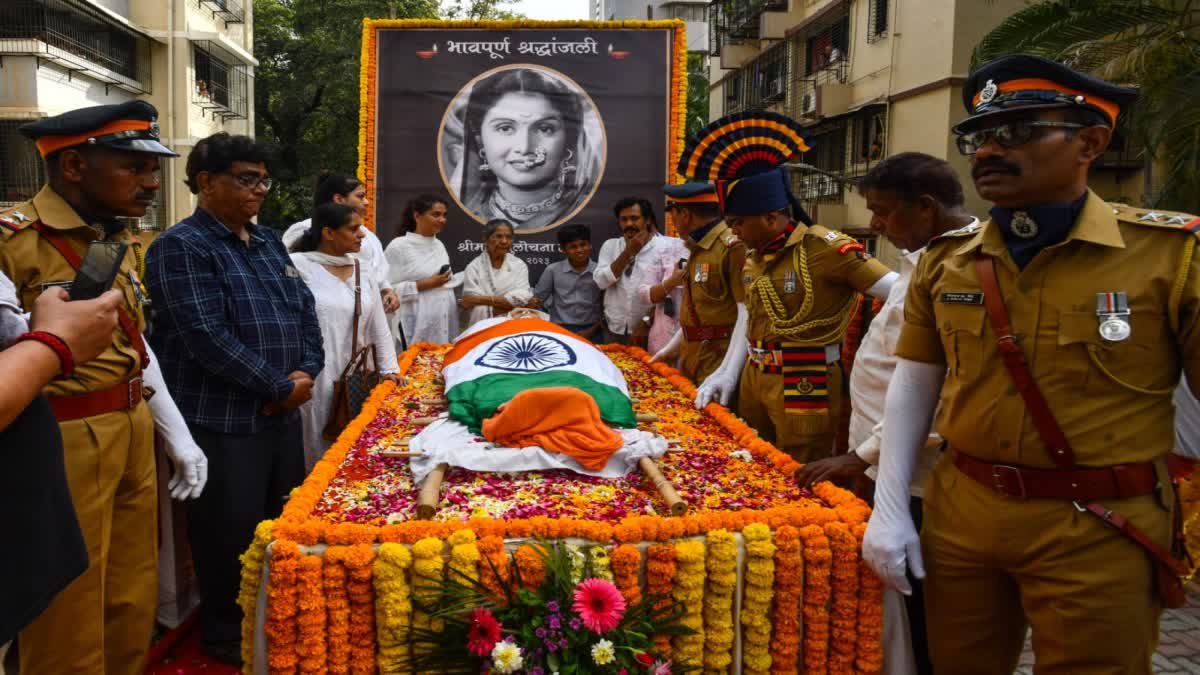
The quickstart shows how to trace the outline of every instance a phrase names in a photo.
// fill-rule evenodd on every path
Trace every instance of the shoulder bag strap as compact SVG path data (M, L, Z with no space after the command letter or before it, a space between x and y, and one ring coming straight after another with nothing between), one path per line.
M31 228L36 231L62 255L74 270L78 271L82 264L82 257L62 236L46 227L40 221L32 223ZM119 306L117 310L118 318L121 328L139 355L140 363L140 368L146 368L150 363L143 338L135 323L123 306Z
M358 349L358 339L359 321L361 313L361 270L359 261L355 259L355 293L353 323L352 342L352 360L357 357Z
M1013 333L1009 316L1000 291L993 257L980 253L976 258L976 268L983 291L985 308L991 325L996 335L998 350L1007 369L1029 412L1046 449L1054 463L1063 470L1075 466L1074 452L1031 374L1024 354Z

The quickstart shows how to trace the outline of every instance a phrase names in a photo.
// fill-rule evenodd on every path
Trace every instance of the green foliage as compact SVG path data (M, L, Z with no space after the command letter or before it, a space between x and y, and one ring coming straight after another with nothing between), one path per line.
M685 133L688 138L709 123L709 85L707 69L708 65L708 55L704 52L689 52L686 73L688 80L687 103Z
M442 7L442 12L445 19L484 20L516 20L526 18L521 14L505 6L513 4L511 0L446 0Z
M972 68L1004 54L1023 52L1046 56L1111 81L1139 86L1140 99L1123 117L1124 130L1146 147L1148 163L1162 179L1160 193L1151 196L1155 206L1194 213L1200 211L1200 7L1189 0L1046 0L1031 5L1009 17L980 41L973 54Z

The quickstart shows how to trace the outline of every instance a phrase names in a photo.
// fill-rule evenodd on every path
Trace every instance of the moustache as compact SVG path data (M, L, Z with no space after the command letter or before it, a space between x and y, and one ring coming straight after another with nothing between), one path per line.
M993 170L1017 176L1021 175L1021 170L1019 166L1001 159L996 158L978 161L972 169L972 177L977 179L984 171Z

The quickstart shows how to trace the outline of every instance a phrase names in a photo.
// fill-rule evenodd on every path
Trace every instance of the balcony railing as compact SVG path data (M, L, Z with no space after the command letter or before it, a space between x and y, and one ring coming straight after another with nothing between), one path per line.
M245 14L243 6L239 0L197 0L199 8L212 12L213 19L220 19L224 21L226 27L230 24L239 23L243 23L245 19Z
M717 56L721 47L727 42L757 39L759 35L759 19L765 11L787 11L787 0L713 0L709 6L710 53Z
M4 0L0 5L0 55L9 54L29 55L61 65L70 74L81 72L108 85L114 85L134 93L148 93L151 89L150 58L150 40L122 26L81 0Z
M249 67L239 62L236 57L213 41L202 40L193 42L193 50L195 81L192 86L191 101L204 112L224 121L230 118L247 118L249 111Z

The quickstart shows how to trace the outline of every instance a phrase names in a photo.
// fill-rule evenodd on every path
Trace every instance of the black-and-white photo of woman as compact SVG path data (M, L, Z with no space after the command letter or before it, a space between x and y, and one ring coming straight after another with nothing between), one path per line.
M578 85L562 74L539 66L507 66L486 73L465 88L451 103L444 120L440 142L442 174L449 190L462 207L481 224L497 218L513 223L516 234L541 232L563 223L584 206L600 181L604 166L606 146L603 124L592 101Z

